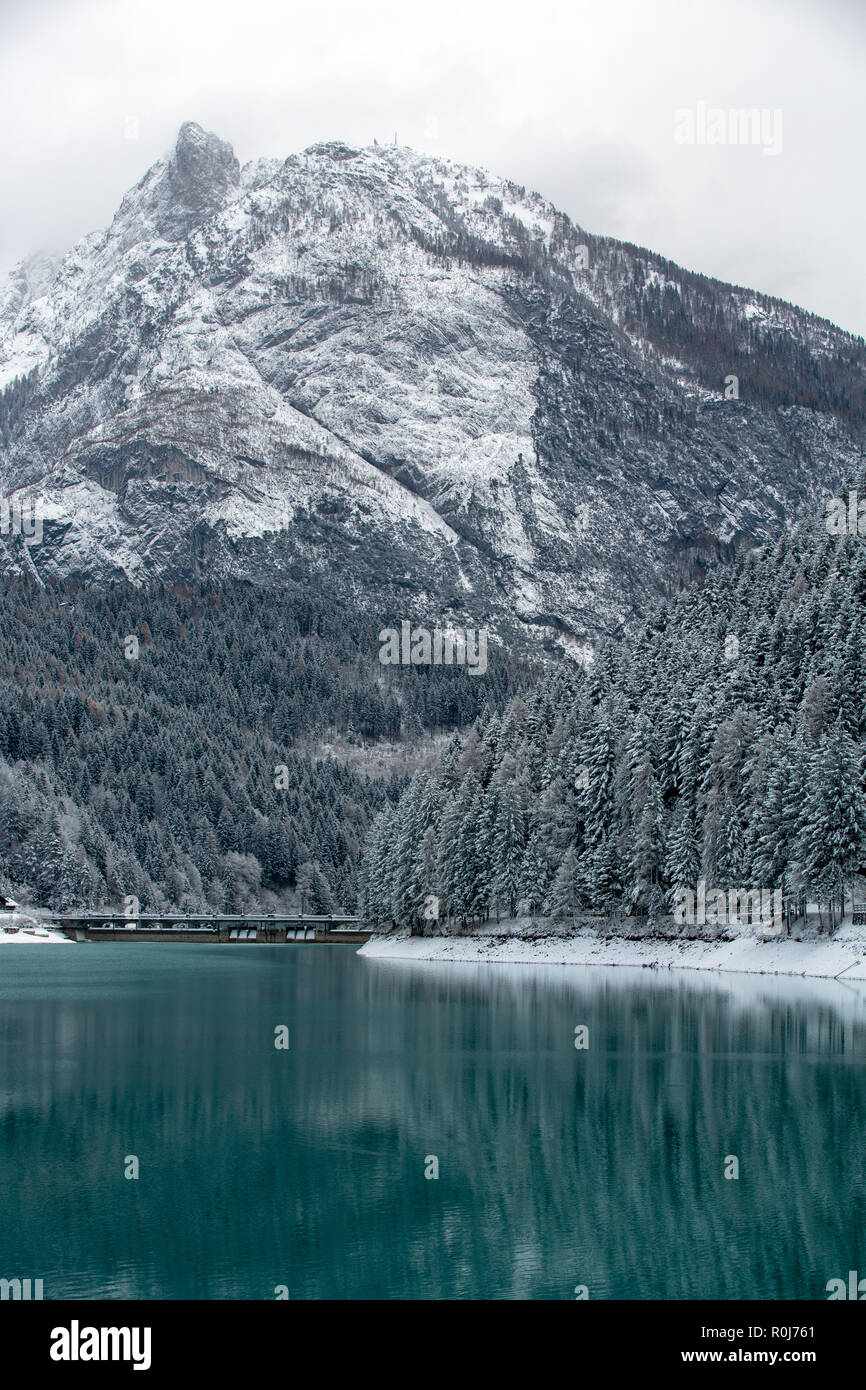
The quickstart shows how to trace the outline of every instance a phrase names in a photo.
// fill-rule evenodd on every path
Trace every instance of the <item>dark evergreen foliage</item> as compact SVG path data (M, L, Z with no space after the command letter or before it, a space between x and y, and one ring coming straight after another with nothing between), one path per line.
M501 717L488 712L466 733L454 735L433 776L418 772L396 805L383 812L369 838L362 871L363 911L376 928L425 925L430 897L438 902L438 916L466 923L523 910L565 917L579 910L660 916L671 909L677 889L695 890L699 877L716 889L776 889L828 900L866 871L866 538L829 536L820 521L792 529L773 549L750 552L655 610L631 640L604 645L590 668L559 668L507 705Z
M384 668L379 664L378 619L347 612L332 601L242 584L144 591L120 586L107 590L41 589L25 581L0 583L0 865L14 896L57 908L109 904L134 894L145 907L237 910L274 906L351 910L356 904L356 863L367 826L375 813L403 786L384 765L375 777L356 772L345 758L316 756L321 739L339 739L343 747L375 740L406 741L471 722L487 704L499 708L528 673L503 661L492 661L486 676L473 678L458 669ZM126 657L128 636L138 640L137 658Z

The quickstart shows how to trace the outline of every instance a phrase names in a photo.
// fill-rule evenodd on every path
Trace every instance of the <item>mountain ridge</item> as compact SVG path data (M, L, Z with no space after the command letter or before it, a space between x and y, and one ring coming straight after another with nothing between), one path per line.
M44 519L42 545L24 548L17 537L0 537L0 568L86 582L248 578L260 584L305 575L389 611L403 593L441 618L486 623L505 640L545 639L578 649L619 628L716 557L766 541L858 466L866 436L866 344L822 319L772 298L683 270L653 252L585 232L538 194L491 174L396 147L320 143L286 159L239 164L229 144L187 121L170 156L155 163L123 200L109 228L85 237L59 264L16 268L0 301L0 489L39 497ZM724 399L724 382L739 377L739 399Z

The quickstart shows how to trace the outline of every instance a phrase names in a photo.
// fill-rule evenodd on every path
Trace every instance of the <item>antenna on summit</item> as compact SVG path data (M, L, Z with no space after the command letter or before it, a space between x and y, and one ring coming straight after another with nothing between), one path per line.
M395 131L394 138L394 143L393 141L395 148L397 145L397 134Z

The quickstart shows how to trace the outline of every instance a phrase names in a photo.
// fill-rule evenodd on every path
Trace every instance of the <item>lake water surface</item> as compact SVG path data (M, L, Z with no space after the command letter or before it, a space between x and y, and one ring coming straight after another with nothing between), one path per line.
M583 1285L592 1299L824 1298L827 1280L866 1268L866 1011L863 994L842 985L605 968L409 965L364 959L348 947L109 944L5 949L0 961L0 1277L42 1278L47 1298L270 1299L285 1285L292 1299L495 1298L573 1299ZM289 1028L289 1050L275 1049L275 1028ZM575 1049L575 1027L587 1026L589 1048ZM138 1158L139 1178L124 1177L130 1155Z

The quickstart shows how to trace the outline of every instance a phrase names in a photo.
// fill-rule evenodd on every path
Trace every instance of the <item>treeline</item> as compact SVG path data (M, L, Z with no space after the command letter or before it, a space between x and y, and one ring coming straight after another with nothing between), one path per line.
M16 424L35 397L39 386L39 370L35 367L30 372L15 378L0 391L0 443L8 445Z
M54 908L115 903L132 894L146 907L236 911L291 905L310 911L353 910L357 899L357 865L361 843L374 814L405 785L386 772L372 778L353 770L346 758L317 756L319 742L409 741L474 721L487 704L498 709L530 676L519 664L492 660L486 676L471 678L458 669L384 668L378 663L378 618L346 611L328 599L240 584L144 591L119 586L105 591L38 587L20 579L0 582L0 874L12 896Z
M692 366L698 383L718 394L729 373L738 376L742 400L771 409L802 407L835 416L859 433L866 423L866 342L815 316L771 297L735 289L626 243L618 244L606 238L589 238L591 266L598 264L600 273L593 276L593 288L609 312L617 311L623 327L630 335L650 343L662 357L676 357ZM747 320L741 302L745 298L756 303L760 313Z
M501 201L491 195L482 206L488 219L487 234L469 228L442 188L432 183L424 187L425 199L442 223L436 235L410 227L407 233L428 253L444 264L453 261L512 270L547 294L558 316L569 301L586 313L588 301L574 293L575 280L585 279L602 309L632 337L650 344L662 358L678 357L691 366L698 384L719 394L729 373L738 376L742 400L769 410L799 407L833 415L860 433L866 425L866 342L824 320L769 296L752 294L683 268L641 248L583 232L562 215L555 213L549 247L518 218L503 212ZM743 299L756 302L760 313L748 318L743 310ZM579 270L578 251L584 245L588 253L588 268ZM515 196L522 197L524 190L514 187Z
M499 714L487 713L467 732L453 737L432 774L416 774L397 804L386 807L370 834L362 870L362 911L375 928L428 925L447 918L466 924L522 911L563 917L581 910L660 917L672 909L677 889L695 890L700 877L712 888L776 888L828 898L866 871L866 609L866 539L831 537L817 525L795 527L772 549L751 552L654 611L633 639L603 646L590 669L557 669Z

